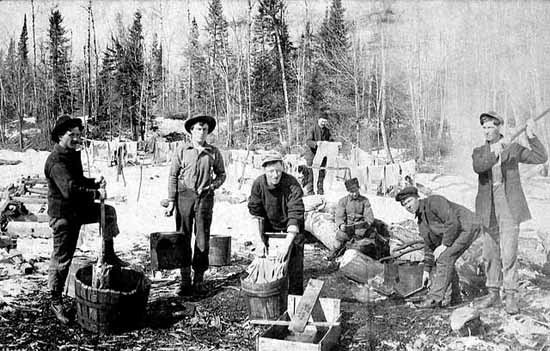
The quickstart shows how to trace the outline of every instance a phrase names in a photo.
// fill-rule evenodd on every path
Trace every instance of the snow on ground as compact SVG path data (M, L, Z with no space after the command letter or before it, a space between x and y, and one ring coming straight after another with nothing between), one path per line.
M150 232L171 231L175 230L174 217L165 217L159 202L167 196L168 166L126 167L123 172L128 185L124 186L122 179L116 180L116 167L106 167L105 163L98 162L90 167L92 176L103 175L107 180L107 195L115 200L109 201L117 210L121 232L115 241L115 248L125 260L137 262L136 253L148 254ZM244 174L246 181L239 187L238 179L242 176L242 166L230 165L227 170L228 178L222 189L217 190L217 200L214 207L212 234L231 235L234 255L247 254L247 241L256 242L254 227L247 210L246 201L252 180L261 172L248 167ZM550 248L549 232L550 224L550 181L546 178L535 177L522 180L534 219L521 225L520 260L526 260L541 265L547 262ZM51 248L51 240L46 237L32 237L24 235L18 240L18 249L26 260L37 259L37 274L30 276L17 276L0 282L0 295L7 301L13 301L20 294L27 290L38 280L46 280L47 261ZM548 331L548 327L528 318L514 319L501 312L497 317L505 320L501 327L504 338L497 344L475 338L453 338L444 350L510 350L506 346L506 336L519 334L518 327L524 334L520 338L526 346L532 345L535 336ZM477 186L475 176L470 177L430 174L419 174L416 180L436 192L473 210ZM21 175L42 175L43 164L48 153L31 151L24 154L0 150L0 158L23 160L21 164L13 166L0 166L1 175L0 186L6 186L17 181ZM414 218L392 198L368 195L376 217L390 223ZM96 255L98 244L98 224L85 225L81 233L80 255L84 254L92 257ZM542 320L550 320L549 308L550 304L548 295L532 285L526 284L527 291L534 289L525 302L529 304L529 309L537 310L545 316ZM324 197L330 208L340 197L345 195L341 183L333 188L328 188ZM536 276L533 270L522 267L519 278L525 281ZM411 350L422 349L411 346Z

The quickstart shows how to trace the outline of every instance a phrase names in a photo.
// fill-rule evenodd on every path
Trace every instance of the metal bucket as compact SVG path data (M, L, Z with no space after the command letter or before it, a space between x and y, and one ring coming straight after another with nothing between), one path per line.
M209 243L210 243L209 254L209 266L223 266L230 265L231 257L231 236L211 235Z
M183 267L185 257L184 246L185 234L182 232L156 232L150 234L151 265L153 270L166 269L175 269Z
M395 260L395 261L384 264L384 285L388 288L392 288L400 295L404 296L422 287L422 279L424 267L424 263L417 262L403 261Z

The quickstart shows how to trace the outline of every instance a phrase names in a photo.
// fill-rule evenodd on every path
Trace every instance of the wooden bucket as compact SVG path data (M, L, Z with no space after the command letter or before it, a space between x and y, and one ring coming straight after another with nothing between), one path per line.
M241 289L245 296L248 310L249 318L250 319L277 320L287 309L288 290L288 277L284 277L272 282L261 284L249 283L244 276L241 280Z
M135 328L141 326L145 317L147 301L149 294L150 284L143 273L127 268L121 268L120 279L116 279L117 285L110 289L98 289L91 287L93 265L89 265L78 270L76 274L75 287L76 311L77 322L86 330L99 333L115 333Z
M70 297L75 298L75 286L76 274L79 269L86 266L91 265L98 259L85 256L77 256L73 257L65 285L65 294Z
M210 238L209 261L209 266L223 266L230 265L231 257L231 236L211 235Z
M175 269L183 267L184 258L185 258L184 246L185 234L182 232L154 232L156 233L151 233L150 238L151 266L153 270L166 269Z

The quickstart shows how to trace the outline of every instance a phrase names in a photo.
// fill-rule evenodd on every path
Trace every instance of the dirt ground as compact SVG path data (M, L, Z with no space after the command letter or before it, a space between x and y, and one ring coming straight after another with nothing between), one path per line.
M267 327L252 326L248 321L246 300L240 291L240 275L249 262L254 240L246 209L247 186L239 187L235 180L241 171L228 168L229 179L216 197L212 233L231 235L233 251L232 266L209 269L207 276L210 291L208 295L198 298L184 299L175 296L177 271L164 271L153 278L145 324L142 328L117 335L101 336L84 331L79 325L61 326L48 310L47 281L47 264L51 246L50 231L46 224L32 233L22 234L18 241L18 248L26 261L34 261L35 273L26 275L0 263L0 350L254 350L256 337ZM326 284L321 296L341 299L341 313L342 333L337 350L402 350L406 351L437 350L550 350L550 276L543 274L550 244L548 237L550 186L546 178L523 182L535 220L523 224L520 239L521 314L515 317L507 316L502 308L480 311L485 330L481 336L460 337L450 329L449 319L452 309L416 310L413 305L400 300L385 299L371 291L368 286L355 283L342 275L335 266L321 259L328 252L319 244L307 244L305 254L305 283L310 278L322 279ZM163 167L125 168L127 186L116 180L114 168L91 167L92 175L104 174L108 182L108 193L119 215L120 234L114 244L122 258L146 271L150 270L149 233L173 230L173 218L165 218L158 203L165 196L167 168ZM474 181L460 177L425 174L418 177L424 185L453 200L471 207L475 193ZM375 216L390 224L410 217L391 199L368 195L372 202ZM42 155L34 155L30 161L18 166L3 166L4 178L0 185L12 181L22 174L41 174ZM87 225L81 232L79 256L95 257L97 249L97 225ZM340 193L327 194L337 198Z

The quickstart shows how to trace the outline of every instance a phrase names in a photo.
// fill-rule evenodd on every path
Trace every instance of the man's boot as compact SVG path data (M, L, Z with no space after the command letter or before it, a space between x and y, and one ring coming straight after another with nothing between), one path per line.
M513 315L518 314L519 310L517 296L515 291L506 291L505 308L505 310L508 314Z
M120 266L121 267L126 267L130 265L126 262L120 259L116 254L114 250L114 245L113 240L105 240L104 243L104 262L110 265Z
M495 288L492 287L488 288L488 293L489 294L479 299L478 301L474 302L474 306L480 309L488 308L491 307L495 307L499 305L501 301L500 297L499 288Z
M203 295L207 293L207 292L204 280L204 272L200 272L196 271L194 272L193 283L193 289L195 293L199 295Z
M70 320L66 314L65 313L62 300L61 293L56 292L52 292L51 295L51 299L50 308L51 310L54 314L57 319L63 324L69 324Z
M191 268L189 267L184 267L180 269L181 279L181 281L179 286L176 292L178 296L191 296L193 292L192 290L191 281Z

